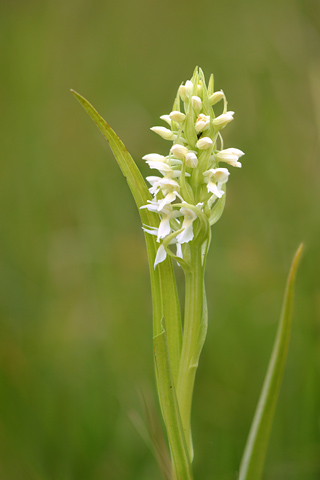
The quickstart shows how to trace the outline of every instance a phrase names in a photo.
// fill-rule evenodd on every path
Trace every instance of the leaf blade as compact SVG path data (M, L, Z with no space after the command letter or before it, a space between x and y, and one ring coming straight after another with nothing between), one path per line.
M267 372L254 417L241 463L240 469L239 480L260 480L261 478L275 409L283 375L287 354L290 336L292 318L294 286L297 269L303 248L303 244L301 244L295 254L291 266L287 281L283 304L282 311L271 357L269 363Z
M182 337L182 333L180 307L179 302L173 268L171 259L168 258L155 269L153 267L157 249L157 244L154 236L145 233L150 273L153 307L153 325L154 335L161 334L161 318L166 318L167 330L168 346L173 377L175 383L177 380L181 351ZM139 211L142 223L154 227L158 227L159 221L159 217L153 212L151 212L147 209L140 209L140 207L147 204L148 200L153 199L140 172L140 171L123 143L113 130L92 105L81 95L77 92L71 89L72 93L92 119L108 142L120 168L127 181Z

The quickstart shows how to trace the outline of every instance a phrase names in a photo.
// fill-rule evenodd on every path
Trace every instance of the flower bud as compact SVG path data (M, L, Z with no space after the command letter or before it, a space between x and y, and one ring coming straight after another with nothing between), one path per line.
M192 96L192 100L191 98L192 104L193 110L194 110L196 114L199 114L202 108L202 103L201 99L197 96Z
M170 119L174 121L179 123L184 121L185 117L185 114L179 111L172 111L169 115Z
M179 88L178 92L183 102L187 102L188 98L187 97L186 87L183 85L182 84Z
M160 127L156 126L157 127L152 127L151 130L159 135L163 138L167 140L175 140L177 136L173 134L174 133L170 130L164 127Z
M189 152L187 148L179 144L176 144L172 146L170 151L171 151L174 156L179 159L183 160Z
M213 144L212 140L208 137L202 137L204 138L200 138L196 144L196 147L201 150L207 149L212 147L213 145Z
M209 98L209 103L212 105L214 105L220 101L224 96L224 92L221 90L212 94Z
M226 124L233 120L234 111L230 111L223 114L222 114L214 119L212 122L214 126L224 127Z
M185 162L187 166L193 168L197 167L198 163L198 159L195 153L191 152L187 154L185 158Z
M190 98L192 94L193 90L193 83L189 80L188 79L185 83L186 93L187 97Z
M171 119L169 115L164 115L160 116L160 118L161 119L168 123L170 127L171 125Z

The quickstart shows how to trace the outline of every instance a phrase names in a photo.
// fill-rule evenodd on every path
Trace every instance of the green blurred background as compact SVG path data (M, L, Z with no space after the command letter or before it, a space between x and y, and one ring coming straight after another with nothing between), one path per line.
M167 153L168 144L148 130L159 123L159 115L169 113L179 83L191 77L195 65L200 65L206 74L215 73L216 89L223 88L236 118L225 131L225 146L244 149L243 170L233 169L229 182L226 210L214 231L207 272L210 324L197 379L193 413L196 480L234 480L265 372L279 316L285 281L292 255L302 240L306 247L297 280L293 326L288 362L277 410L264 476L265 480L320 480L320 302L319 261L320 213L320 2L313 0L148 1L54 0L50 1L2 0L0 4L1 143L0 362L0 479L11 480L160 480L155 460L131 422L132 415L144 415L138 391L143 391L152 410L156 408L153 373L151 307L147 260L141 226L131 195L104 139L68 90L72 87L88 98L118 133L144 173L148 173L140 157L150 152Z

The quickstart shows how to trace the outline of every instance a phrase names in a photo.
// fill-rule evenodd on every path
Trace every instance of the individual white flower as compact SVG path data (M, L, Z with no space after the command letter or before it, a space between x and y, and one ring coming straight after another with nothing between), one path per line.
M212 192L215 197L221 198L225 192L221 188L222 185L228 181L229 171L225 168L217 168L215 169L211 169L203 173L204 181L207 185L208 192Z
M164 177L163 178L155 176L146 177L147 181L153 186L149 190L153 195L157 195L161 189L164 198L159 201L158 212L167 204L171 203L176 200L177 195L180 199L181 198L179 194L180 187L179 183L174 180L170 178Z
M185 117L185 114L179 111L173 111L169 114L169 118L174 121L179 123L184 121Z
M163 138L167 140L175 140L177 137L177 135L173 134L174 133L170 130L164 127L158 126L154 127L153 127L150 129L159 135Z
M171 204L167 204L160 208L160 202L152 200L148 204L139 208L145 208L150 211L155 212L160 214L161 218L160 224L157 230L157 240L160 241L160 239L164 238L171 233L170 220L179 216L179 212L176 210L174 210Z
M198 163L198 159L195 153L194 152L190 152L186 155L185 162L187 166L193 168L197 167Z
M193 109L197 115L201 110L202 108L202 99L201 101L200 97L194 95L191 99Z
M220 101L225 96L223 91L221 90L216 92L215 92L209 97L209 101L211 105L214 105Z
M180 96L183 102L187 102L188 98L187 96L186 89L185 85L181 85L178 90Z
M226 125L228 123L233 120L234 111L230 111L220 115L219 116L212 120L213 125L221 127Z
M180 187L178 183L174 180L168 178L164 178L160 180L160 187L162 192L164 196L164 198L159 201L159 208L158 206L159 211L166 205L176 200L177 196L181 199L181 198L179 194Z
M163 115L159 117L161 118L160 119L164 120L171 128L171 119L169 115Z
M207 149L212 147L213 143L211 139L208 137L204 137L202 138L201 138L197 141L196 146L198 148L201 150Z
M205 114L200 114L197 119L195 125L195 129L197 133L199 133L205 130L209 127L210 123L210 116L204 115Z
M184 207L180 208L180 212L184 217L184 219L182 225L183 231L179 234L176 236L177 240L180 244L187 243L193 239L194 238L193 227L193 223L196 219L197 217L196 213L189 209Z
M177 158L181 160L185 159L185 158L189 151L187 148L179 144L176 144L172 146L170 150L173 155Z
M240 157L244 155L244 151L243 153L240 149L234 148L228 148L218 152L215 156L218 161L221 161L226 163L232 166L241 168L242 164L238 161Z

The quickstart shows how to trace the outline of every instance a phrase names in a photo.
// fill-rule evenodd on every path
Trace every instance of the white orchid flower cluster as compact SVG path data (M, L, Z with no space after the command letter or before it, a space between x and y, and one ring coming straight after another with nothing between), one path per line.
M158 170L162 176L148 176L147 180L151 186L149 190L154 197L148 204L142 207L158 214L160 218L159 228L144 226L146 232L156 236L159 244L154 266L166 259L167 253L179 260L188 257L187 244L198 237L204 242L209 238L210 227L204 236L205 224L211 225L219 219L223 210L226 185L229 175L228 169L220 166L220 162L235 167L241 167L239 159L244 153L236 148L224 149L221 131L233 118L234 112L228 111L226 97L222 90L214 92L214 84L212 74L207 88L203 72L197 68L192 78L179 87L171 114L160 116L170 127L157 126L150 129L163 138L174 143L166 156L155 153L147 154L143 158L151 169ZM213 107L223 100L223 112L216 117ZM176 256L172 253L169 246L176 243Z

